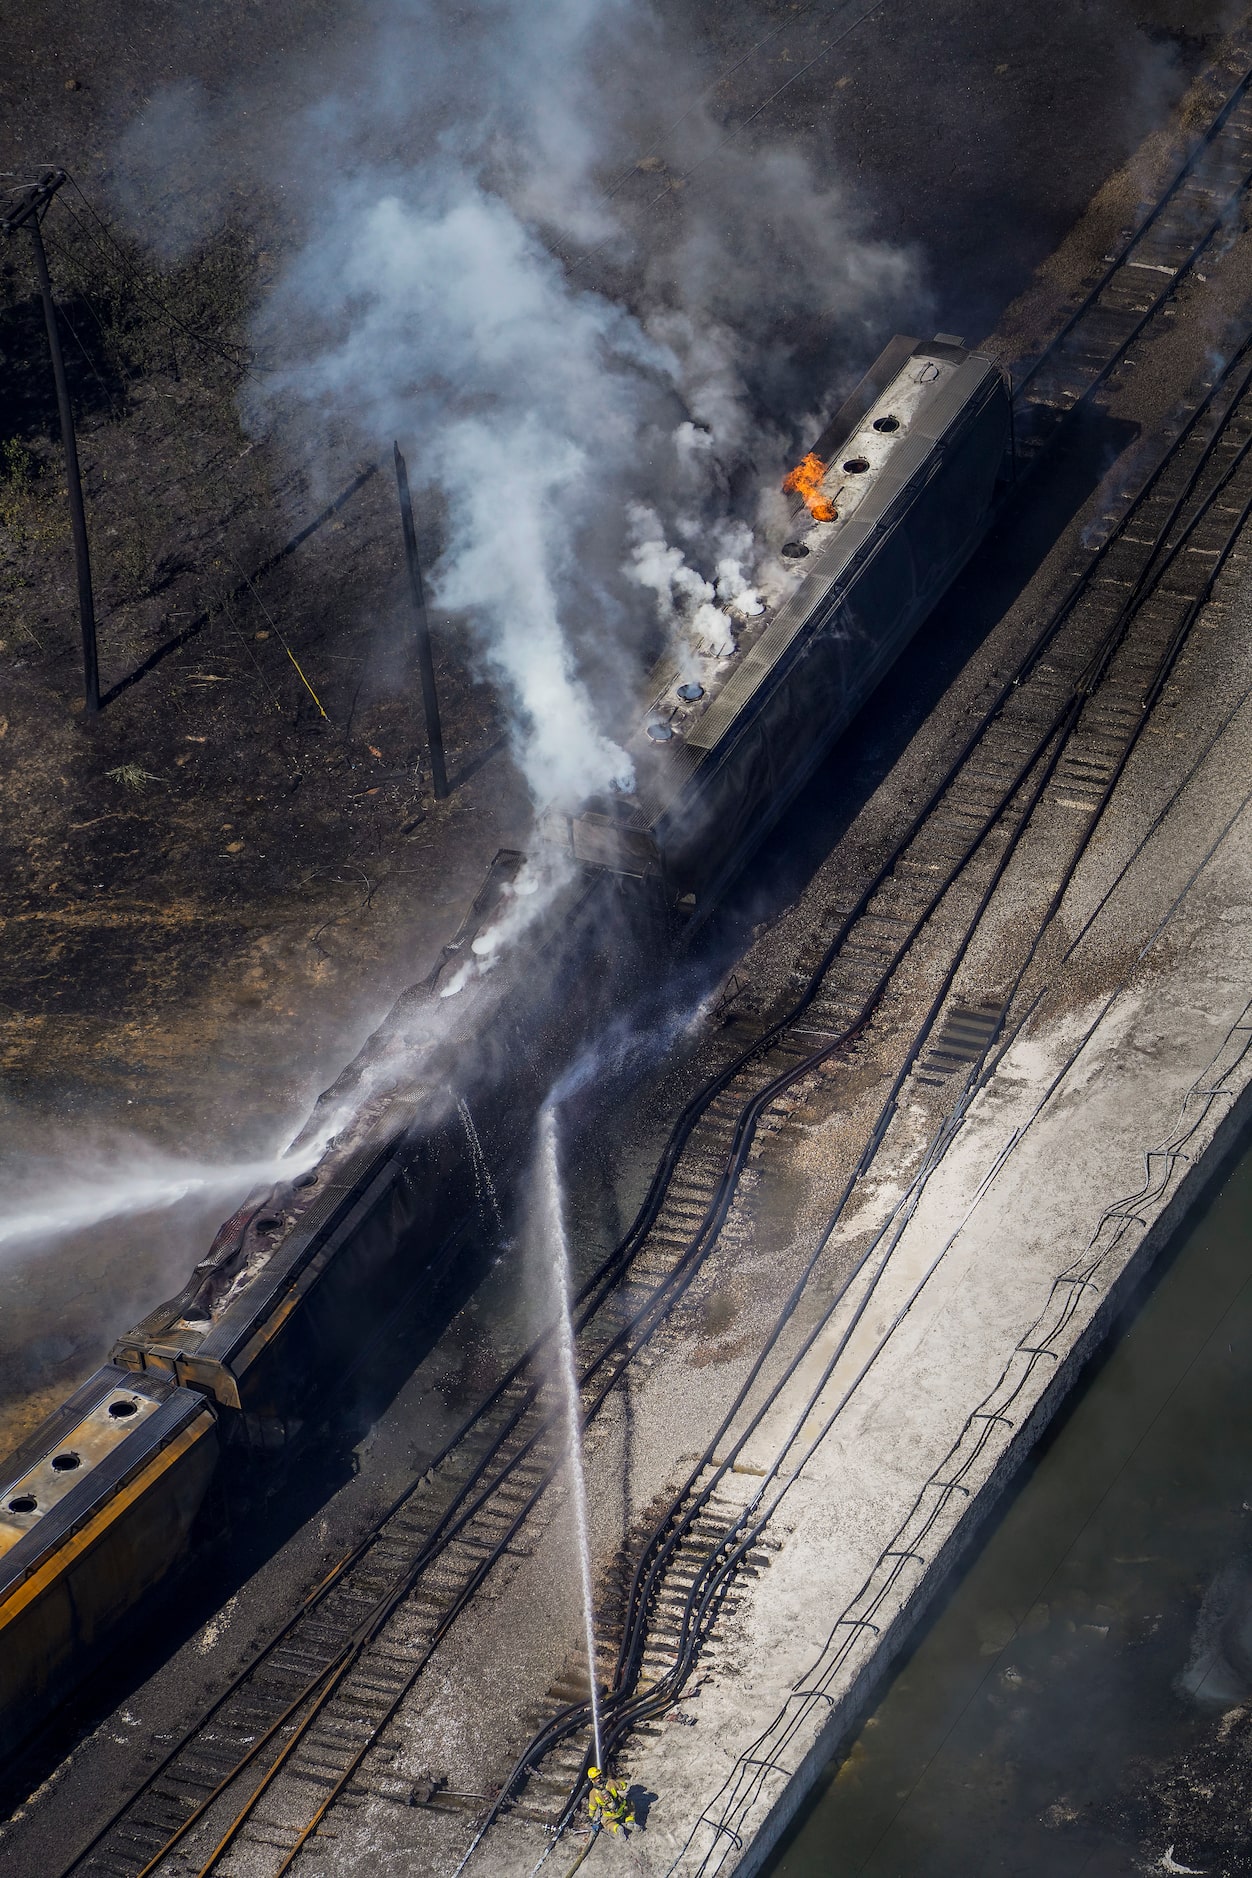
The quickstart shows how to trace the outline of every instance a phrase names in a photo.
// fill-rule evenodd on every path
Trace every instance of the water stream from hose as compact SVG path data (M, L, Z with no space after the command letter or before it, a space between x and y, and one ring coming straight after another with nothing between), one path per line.
M306 1146L296 1153L244 1161L202 1162L174 1155L144 1140L119 1137L84 1146L70 1159L27 1157L24 1182L9 1185L7 1171L0 1175L0 1255L28 1244L56 1241L115 1219L167 1210L189 1198L220 1199L224 1205L238 1204L254 1188L296 1178L312 1164L317 1152Z
M576 1521L595 1762L597 1768L602 1763L588 1510L582 1439L581 1402L577 1379L571 1304L572 1285L560 1166L557 1120L554 1108L545 1105L539 1122L537 1222L541 1249L545 1252L556 1315L556 1359L564 1411L570 1492Z

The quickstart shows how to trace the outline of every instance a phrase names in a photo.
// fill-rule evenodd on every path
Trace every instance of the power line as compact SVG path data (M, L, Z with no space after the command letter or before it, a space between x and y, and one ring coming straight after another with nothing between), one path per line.
M141 295L157 306L169 321L195 343L214 353L235 369L245 368L247 361L246 348L240 347L235 352L210 339L183 321L152 287L130 258L108 225L98 213L72 175L66 172L67 180L87 212L102 232L113 253L114 261L136 286ZM103 252L107 252L100 241L91 234L67 203L63 203L66 212L89 240Z

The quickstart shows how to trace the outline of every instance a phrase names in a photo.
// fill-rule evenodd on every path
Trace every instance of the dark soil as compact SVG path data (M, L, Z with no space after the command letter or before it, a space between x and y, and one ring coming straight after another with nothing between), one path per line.
M454 793L436 805L426 759L391 465L386 455L333 472L341 439L321 459L295 463L241 425L238 399L252 368L250 326L295 220L266 179L266 143L281 112L320 92L323 69L348 56L364 30L362 8L237 0L210 9L85 3L69 13L35 0L3 34L1 168L17 184L54 162L71 172L44 223L79 434L96 590L104 709L84 714L72 559L55 409L28 237L18 231L0 251L0 751L7 811L0 823L0 1058L8 1083L4 1155L19 1171L33 1150L76 1152L87 1122L216 1155L244 1155L300 1119L303 1106L456 925L495 848L525 841L526 803L502 743L498 702L475 674L463 625L435 617L436 659ZM713 102L730 124L765 105L753 134L794 134L849 191L868 234L913 246L941 325L985 328L1214 49L1230 9L1214 3L972 9L947 0L920 23L893 1L844 41L844 9L695 3L676 16L715 74L745 59ZM9 1264L1 1323L0 1447L101 1359L116 1328L198 1252L201 1225L154 1217ZM159 262L118 211L120 138L163 87L192 77L236 110L213 176L173 168L131 215L163 253L179 232L181 260ZM650 178L636 208L641 228L664 240L665 216ZM866 331L845 373L861 370L889 335ZM434 515L419 513L426 558L437 550Z

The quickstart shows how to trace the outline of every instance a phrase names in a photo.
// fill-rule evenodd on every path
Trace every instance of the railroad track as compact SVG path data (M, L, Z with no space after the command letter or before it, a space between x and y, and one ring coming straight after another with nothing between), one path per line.
M872 1020L896 974L951 892L967 897L959 945L848 1187L868 1169L907 1077L942 1096L951 1063L980 1062L999 1033L1003 1003L957 1015L921 1060L973 932L1048 792L1088 793L1091 826L1134 744L1136 659L1162 683L1201 601L1189 588L1166 589L1164 575L1207 553L1214 575L1224 552L1208 540L1223 507L1241 514L1248 357L1246 349L1209 394L956 756L906 835L834 935L804 995L701 1090L678 1118L635 1222L576 1300L583 1411L591 1420L691 1283L722 1231L759 1126L805 1079L826 1073ZM499 1562L526 1546L559 1463L560 1445L544 1399L542 1342L520 1360L426 1471L168 1754L67 1870L116 1878L205 1877L245 1844L252 1869L286 1873L345 1793L388 1790L386 1730L455 1621ZM610 1745L671 1701L757 1538L741 1543L728 1503L700 1468L650 1540L631 1586L606 1714ZM1192 262L1220 226L1213 193L1249 171L1201 163L1205 150L1242 152L1249 143L1249 76L1242 79L1200 147L1122 254L1139 256L1172 225L1172 201L1187 191ZM1107 320L1103 353L1075 337L1113 281L1107 276L1057 338L1067 363L1050 381L1040 360L1022 382L1032 409L1066 414L1076 400L1074 370L1099 384L1185 272L1180 265L1146 311L1133 309L1120 350ZM504 1790L507 1797L554 1751L585 1765L586 1704L573 1699L543 1725ZM1131 650L1128 627L1156 607L1154 651Z
M937 1164L1004 1033L1050 925L1182 648L1252 513L1252 344L1249 340L1183 430L1156 472L1067 596L923 819L845 933L807 1008L806 1022L837 1022L860 985L875 1004L877 974L891 975L914 941L895 942L895 922L916 936L960 875L967 904L925 1021L910 1040L866 1147L812 1256L728 1415L633 1560L616 1660L601 1699L602 1749L606 1757L676 1700L742 1571L755 1558L786 1484L831 1425L865 1370L850 1383L817 1437L803 1434L869 1302L910 1211L907 1203L877 1232L768 1389L753 1393L835 1228L868 1172L904 1089L930 1111L934 1133L911 1193ZM823 1370L746 1499L735 1476L737 1461L848 1296L856 1305ZM520 1757L494 1811L542 1779L548 1757L586 1759L585 1706L573 1704L544 1722ZM957 996L967 950L1013 865L1015 923L998 947L999 981L978 1006ZM569 1819L582 1791L577 1779L551 1817L557 1827ZM924 887L928 877L945 883L940 896ZM851 976L837 969L850 951Z
M1157 201L1112 253L1041 355L1019 361L1013 373L1016 460L1025 468L1039 458L1064 418L1109 377L1211 244L1221 235L1252 180L1252 71L1242 75L1202 137L1192 147Z

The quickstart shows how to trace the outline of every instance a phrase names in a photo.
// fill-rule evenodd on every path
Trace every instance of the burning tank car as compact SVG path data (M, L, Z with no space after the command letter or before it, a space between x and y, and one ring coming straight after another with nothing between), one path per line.
M638 786L550 827L548 867L500 854L464 926L427 980L407 991L317 1107L292 1149L293 1179L252 1197L224 1226L182 1291L116 1342L111 1363L0 1467L0 1520L16 1521L0 1589L3 1730L10 1745L33 1730L65 1693L92 1646L179 1558L215 1457L217 1433L244 1454L289 1443L320 1388L367 1363L380 1328L402 1304L430 1295L469 1248L489 1189L483 1167L507 1174L529 1146L537 1106L605 1023L661 978L681 935L707 911L879 683L985 533L1006 471L1010 407L1004 375L988 360L942 338L893 341L791 478L798 529L783 551L797 569L794 589L726 654L701 658L698 672L661 671L632 744ZM492 924L530 887L543 896L521 940L483 972ZM82 1433L108 1390L131 1388L137 1416L103 1446ZM61 1493L60 1452L76 1454L72 1492Z
M651 711L632 744L639 784L634 800L598 805L573 824L575 853L604 865L654 866L662 872L669 896L699 916L707 912L872 693L983 537L1006 466L1010 406L1007 385L997 366L953 342L896 339L784 486L802 493L804 527L781 551L801 570L797 585L780 607L741 638L733 658L709 658L705 681L671 675L654 693Z

